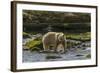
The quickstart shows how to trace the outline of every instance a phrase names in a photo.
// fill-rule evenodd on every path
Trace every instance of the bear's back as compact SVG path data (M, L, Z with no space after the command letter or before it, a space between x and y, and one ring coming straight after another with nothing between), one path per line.
M56 33L57 32L50 32L46 33L43 37L43 41L49 44L51 44L55 43L56 39L55 37Z

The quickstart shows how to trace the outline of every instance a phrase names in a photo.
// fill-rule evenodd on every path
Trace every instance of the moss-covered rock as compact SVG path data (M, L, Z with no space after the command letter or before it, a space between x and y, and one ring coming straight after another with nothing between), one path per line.
M65 34L66 39L78 40L83 41L90 41L91 37L91 33L89 32L85 32L87 33L69 33Z
M91 54L87 54L89 55L86 55L86 58L91 58Z
M24 32L23 33L23 38L31 38L28 33Z
M26 43L25 46L26 46L30 49L28 50L34 51L38 51L42 49L43 48L41 38L40 40L38 39L34 39L36 40L32 40Z

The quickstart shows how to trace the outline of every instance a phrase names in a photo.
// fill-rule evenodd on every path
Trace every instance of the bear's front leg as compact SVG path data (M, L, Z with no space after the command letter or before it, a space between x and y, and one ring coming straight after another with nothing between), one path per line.
M44 45L43 44L44 51L48 51L49 47L50 46Z

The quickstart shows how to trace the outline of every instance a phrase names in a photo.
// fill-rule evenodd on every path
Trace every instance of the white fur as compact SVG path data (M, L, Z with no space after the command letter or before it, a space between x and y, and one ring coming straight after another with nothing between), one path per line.
M53 32L49 32L45 34L42 39L44 51L49 51L50 50L51 52L50 48L52 45L53 50L57 50L57 48L59 44L58 44L57 45L58 41L62 41L62 39L60 38L62 38L64 34L63 33ZM62 44L62 49L64 49L63 44L61 42L60 44ZM60 45L59 47L61 47Z
M57 48L57 52L63 53L64 51L64 46L62 44L58 44Z

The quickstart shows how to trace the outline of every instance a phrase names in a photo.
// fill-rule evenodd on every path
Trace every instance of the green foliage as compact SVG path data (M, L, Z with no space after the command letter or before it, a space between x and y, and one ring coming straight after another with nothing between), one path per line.
M23 17L24 21L24 22L29 23L51 23L49 22L54 23L65 23L68 22L66 23L72 22L70 23L75 22L90 22L90 14L88 13L81 13L67 12L59 12L55 11L57 12L51 11L42 11L28 10L23 10L23 15L24 19Z
M51 25L53 31L62 31L60 30L65 31L74 30L76 31L77 29L78 33L80 30L81 32L84 31L90 31L90 29L91 25L90 27L91 18L90 13L82 13L68 12L64 12L50 11L43 11L29 10L23 10L23 25L27 32L28 31L42 31L47 28L48 28L49 25Z
M70 39L83 41L87 41L91 40L91 33L89 32L85 32L87 33L69 33L65 34L66 39Z

